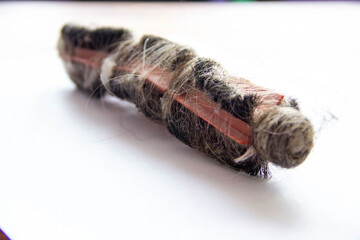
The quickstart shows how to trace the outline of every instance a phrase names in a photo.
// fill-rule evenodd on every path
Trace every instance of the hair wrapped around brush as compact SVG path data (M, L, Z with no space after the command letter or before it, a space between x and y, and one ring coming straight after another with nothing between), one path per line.
M215 61L197 56L192 49L156 36L146 35L138 41L134 40L130 31L123 29L103 28L91 30L83 27L65 25L62 29L58 46L60 55L70 77L80 89L94 96L100 97L108 93L120 98L133 102L147 117L164 123L171 134L187 145L221 162L247 174L268 177L270 173L268 166L269 161L284 168L292 168L303 162L313 146L313 129L311 123L299 110L297 102L293 100L289 101L282 95L255 85L245 79L235 77L230 75Z

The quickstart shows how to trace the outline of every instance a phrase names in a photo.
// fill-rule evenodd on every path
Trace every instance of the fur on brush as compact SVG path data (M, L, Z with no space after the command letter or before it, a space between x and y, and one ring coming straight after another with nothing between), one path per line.
M60 55L74 57L77 49L84 49L99 53L90 57L99 67L69 58L63 58L67 72L78 88L93 96L101 97L109 93L121 99L125 99L135 104L142 113L149 118L163 123L171 134L187 145L232 168L249 174L266 178L270 176L269 162L285 168L292 168L302 163L307 157L313 146L314 131L310 121L300 112L298 104L295 100L287 100L283 98L278 102L274 103L270 93L262 93L247 80L230 76L216 61L198 56L191 48L183 46L157 36L145 35L139 41L135 41L131 32L125 29L106 28L92 29L71 25L66 25L62 28L58 48ZM176 96L187 94L191 98L189 92L200 91L215 103L217 108L230 114L248 125L251 133L251 144L242 144L234 140L207 121L176 100ZM168 86L165 90L157 87L149 80L154 76L169 79ZM255 91L243 91L238 82L241 82L242 86L249 84Z

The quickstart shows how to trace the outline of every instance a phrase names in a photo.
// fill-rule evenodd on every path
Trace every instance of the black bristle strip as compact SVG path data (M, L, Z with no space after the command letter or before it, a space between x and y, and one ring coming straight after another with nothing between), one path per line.
M208 124L205 120L196 117L193 113L178 102L174 101L171 106L170 112L170 117L164 118L169 132L182 142L187 145L206 154L212 158L223 164L225 164L236 170L248 173L255 176L268 177L269 173L268 167L268 163L259 159L255 156L251 159L243 161L239 163L234 162L234 159L244 154L247 150L247 146L238 144L234 144L234 141L220 133L212 126ZM201 135L204 131L208 133L207 136L212 136L212 140L202 138ZM198 119L195 125L193 119ZM220 138L226 141L219 141Z
M118 76L116 77L112 77L107 84L107 87L108 91L117 97L121 99L130 100L128 101L136 103L136 99L137 95L136 88L132 87L135 85L140 84L141 80L138 75L132 73L130 78L129 74L131 74L125 71L118 70L114 72L114 76Z
M139 42L136 47L142 51L144 48L148 49L152 48L150 52L156 52L156 50L160 49L174 43L166 39L157 36L149 35L144 35ZM176 49L174 53L175 57L171 62L169 65L169 71L174 71L184 64L192 59L197 56L196 55L195 53L192 49L188 48L184 48L180 50ZM155 60L159 58L161 58L161 54L160 56L159 54ZM169 63L164 63L167 64Z
M108 82L107 87L109 91L117 97L135 103L139 110L145 114L149 118L156 120L161 120L161 100L163 96L163 92L159 90L152 84L148 81L144 81L144 78L140 75L135 74L122 71L116 71L115 73L118 77L113 79ZM140 101L139 98L142 98L141 94L148 97L144 101ZM136 87L141 85L141 88Z
M102 50L111 51L115 46L117 42L126 40L131 39L132 35L129 31L125 29L121 29L105 28L91 30L81 27L74 26L70 25L66 25L61 29L62 36L68 39L72 43L73 47L77 47L90 49L95 50Z
M146 48L150 48L159 43L159 42L163 42L170 43L170 41L160 37L152 35L144 35L141 39L138 46L143 47L145 44L146 41Z
M172 61L171 66L171 71L174 71L187 62L188 62L195 57L195 55L194 51L188 48L185 48L177 52L176 53L176 58Z
M250 95L246 95L242 96L240 95L236 95L227 99L222 99L220 103L222 108L231 113L236 117L244 121L249 124L251 120L253 111L257 105L257 99L256 95L252 94Z
M217 79L218 74L216 74L216 67L218 64L211 60L205 59L200 59L195 63L194 70L194 74L196 81L196 85L200 90L207 91L212 99L216 102L219 103L222 108L232 114L236 117L244 121L249 124L251 120L251 118L253 111L258 104L258 97L254 94L248 94L244 95L236 93L234 89L220 79Z
M90 86L84 86L84 82L85 80L84 76L84 72L86 72L86 66L81 63L78 63L74 62L73 65L73 69L77 69L72 71L69 74L74 83L75 83L80 90L92 96L93 97L99 98L105 95L106 90L101 82L99 70L97 70L97 72L96 76L92 82Z

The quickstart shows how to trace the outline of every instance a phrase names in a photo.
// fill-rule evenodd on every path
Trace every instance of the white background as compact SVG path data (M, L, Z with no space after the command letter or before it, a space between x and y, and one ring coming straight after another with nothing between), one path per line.
M209 4L138 4L0 3L0 200L0 227L14 240L91 239L360 239L359 147L360 13L360 5L356 3L275 3ZM86 96L77 91L66 74L55 48L61 26L68 21L99 26L107 25L129 28L139 34L152 33L192 47L202 56L212 58L222 63L231 73L299 99L304 113L312 119L318 131L314 149L306 162L294 170L284 170L273 167L273 178L265 181L253 178L224 167L184 145L168 133L164 127L147 119L130 104L109 98L100 101Z

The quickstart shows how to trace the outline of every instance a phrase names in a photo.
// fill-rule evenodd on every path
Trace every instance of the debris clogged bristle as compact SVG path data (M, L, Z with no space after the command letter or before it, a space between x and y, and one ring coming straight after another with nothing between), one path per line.
M145 35L137 43L128 30L121 29L103 28L91 30L81 27L67 25L62 28L62 35L59 42L59 51L69 75L79 88L93 96L101 97L107 92L119 98L131 101L150 119L161 121L175 137L184 143L218 161L246 173L266 178L270 175L268 164L270 162L286 168L295 167L305 160L313 145L313 129L310 122L298 110L297 102L293 100L287 102L282 100L284 96L253 84L247 80L233 77L224 70L221 65L210 59L198 57L191 48L174 43L161 37ZM196 103L194 109L183 102ZM212 120L218 116L223 117L216 123ZM239 120L243 125L234 126ZM80 55L83 50L86 57ZM235 138L233 132L239 134ZM82 57L82 61L76 60Z
M263 158L275 164L285 168L292 168L297 166L303 162L310 152L313 146L314 131L310 121L301 114L298 110L288 107L275 106L262 112L261 114L256 120L256 115L253 124L253 141L258 154Z
M193 68L194 76L196 80L196 86L201 90L207 92L212 99L216 102L220 104L221 108L229 112L238 118L249 124L250 123L251 115L254 109L258 104L258 100L255 94L243 94L238 92L237 89L225 82L224 80L227 76L222 67L217 63L209 59L203 58L199 58L195 63Z
M90 49L97 50L104 50L111 51L116 45L119 41L123 41L131 38L132 36L128 30L124 29L102 28L91 30L87 29L87 28L70 25L65 25L61 31L63 37L70 41L73 47L77 47Z

